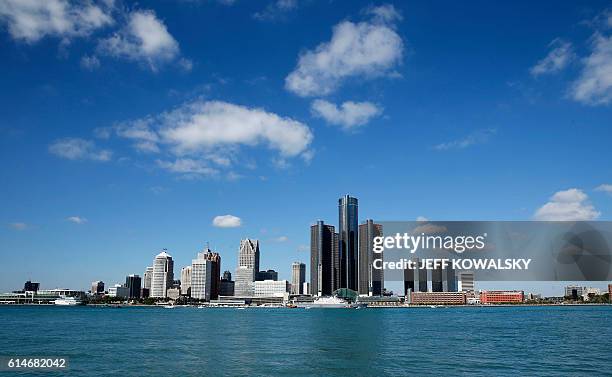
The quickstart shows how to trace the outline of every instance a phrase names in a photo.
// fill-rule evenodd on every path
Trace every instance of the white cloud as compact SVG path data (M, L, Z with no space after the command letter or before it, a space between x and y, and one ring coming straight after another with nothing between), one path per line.
M212 223L214 227L229 228L240 227L242 224L242 220L238 217L231 215L227 215L217 216L213 219Z
M603 184L599 186L595 189L595 191L599 191L604 192L610 194L612 194L612 184Z
M382 108L370 102L355 102L349 101L342 103L339 108L336 104L320 99L313 102L311 108L312 113L316 116L322 118L330 124L341 126L344 130L352 129L356 127L364 125L370 121L374 117L379 116L382 112Z
M0 5L0 23L5 23L12 38L29 43L33 43L47 36L59 37L65 40L75 37L87 36L97 29L112 24L111 9L103 4L97 5L90 1L46 0L1 0Z
M552 48L546 57L537 62L537 64L530 69L530 74L536 77L543 74L549 74L556 73L564 69L575 57L571 43L560 39L554 39L548 46Z
M570 91L571 97L575 100L582 103L592 105L608 105L612 100L612 36L606 36L596 33L593 37L591 54L583 60L584 67L579 77L573 84Z
M560 191L554 194L547 203L538 209L534 215L534 220L547 221L580 221L593 220L598 218L600 214L588 201L588 196L580 189L573 188L564 191Z
M307 51L299 57L297 67L285 78L285 85L286 89L300 96L317 96L326 95L332 92L345 80L352 77L370 78L390 74L392 69L401 62L403 51L403 41L390 22L385 22L384 17L376 16L371 21L355 23L348 21L344 21L334 26L331 40L318 46L313 50Z
M87 223L88 220L86 218L78 216L71 216L65 219L68 221L76 224L80 224L79 225Z
M158 19L153 11L147 10L141 10L130 13L127 25L114 35L99 42L98 50L102 53L121 58L146 63L154 72L162 65L176 59L180 53L179 44L168 31L164 23Z
M54 141L49 147L49 152L63 158L74 160L88 159L98 161L110 161L112 154L111 150L100 149L91 141L78 138L64 138Z
M186 158L179 158L174 161L168 161L158 160L156 161L158 166L168 171L180 174L188 178L196 178L213 176L218 174L217 170L209 166L205 161Z
M21 222L14 222L8 224L9 227L15 230L20 231L26 230L28 227L29 226L25 223Z
M253 14L253 18L262 21L272 21L284 18L289 12L293 11L298 8L298 0L275 0L270 3L267 6L263 11L257 12Z
M366 9L365 12L373 17L373 22L387 23L391 23L403 20L403 18L400 12L396 10L392 4L385 4L380 6L373 6Z
M485 129L483 130L478 130L470 134L463 138L443 143L438 144L433 147L436 150L440 151L452 149L463 149L474 145L481 144L488 142L489 138L496 133L496 129Z
M98 58L94 55L92 56L88 56L86 55L81 58L80 63L81 67L87 70L91 71L96 69L100 67L100 62Z
M272 239L272 241L280 243L286 242L290 239L286 236L280 236Z
M232 160L227 156L242 146L252 147L262 145L278 152L282 158L301 156L306 157L313 136L311 130L303 123L257 108L252 108L219 101L197 101L186 103L174 110L155 116L120 125L117 129L118 136L133 139L138 143L143 142L150 143L158 148L167 147L170 152L178 156L195 156L209 160L218 165L229 166Z

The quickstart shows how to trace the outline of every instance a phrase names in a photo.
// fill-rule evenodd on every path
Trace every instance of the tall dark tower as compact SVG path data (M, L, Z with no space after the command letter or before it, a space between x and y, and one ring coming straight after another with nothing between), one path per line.
M340 270L340 288L347 288L358 292L358 199L347 195L339 198L339 248Z
M319 295L330 296L338 287L338 254L337 250L338 244L338 237L334 227L335 226L327 225L322 221L317 221L317 223L311 226L311 243L310 276L310 290L312 295Z

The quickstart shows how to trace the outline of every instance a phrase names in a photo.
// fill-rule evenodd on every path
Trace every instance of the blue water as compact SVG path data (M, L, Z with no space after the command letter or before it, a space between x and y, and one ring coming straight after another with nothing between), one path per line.
M377 309L355 310L311 309L272 309L118 308L16 306L0 308L0 356L64 356L70 359L70 370L63 372L36 373L37 376L64 375L87 376L112 375L198 376L235 375L314 375L329 376L432 375L437 376L462 375L503 376L612 375L612 307L528 307Z

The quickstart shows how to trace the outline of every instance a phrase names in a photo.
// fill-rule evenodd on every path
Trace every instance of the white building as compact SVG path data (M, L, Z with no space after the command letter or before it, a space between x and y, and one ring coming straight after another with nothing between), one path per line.
M182 268L181 273L181 294L184 295L188 295L190 294L191 282L192 266L187 266Z
M301 294L309 294L310 290L310 283L308 282L304 282L302 286L303 287L302 290L303 293Z
M254 297L284 297L289 291L289 282L286 280L275 281L273 280L266 280L262 281L254 281Z
M306 264L299 262L294 262L292 265L292 273L291 290L291 294L301 294L305 292L301 290L305 281L306 275Z
M472 271L463 271L459 273L458 282L458 291L463 292L475 292L475 281L474 272Z
M212 280L212 261L205 259L198 253L198 258L193 260L192 259L190 284L191 288L191 297L193 298L210 301L211 297Z
M172 287L174 278L173 269L173 258L164 250L156 256L154 260L152 277L151 282L151 288L150 297L164 298L167 297L167 289Z
M235 296L253 296L254 292L254 285L253 283L256 279L257 274L259 270L259 244L257 240L244 239L246 240L241 240L239 254L239 264L236 270L235 279Z
M151 266L149 267L147 267L144 273L143 278L143 288L151 290L151 284L153 273L153 267Z

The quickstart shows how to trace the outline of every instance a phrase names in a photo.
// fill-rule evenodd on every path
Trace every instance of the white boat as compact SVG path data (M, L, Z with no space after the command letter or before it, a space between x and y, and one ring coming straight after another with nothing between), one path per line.
M71 306L82 305L83 303L81 300L74 297L64 296L59 296L61 297L53 301L55 305L64 306Z
M311 303L300 303L296 305L300 308L304 308L308 309L317 308L349 308L352 306L348 302L338 297L333 296L331 297L319 297Z
M171 304L169 305L164 305L163 307L167 309L174 309L175 307L175 306Z

